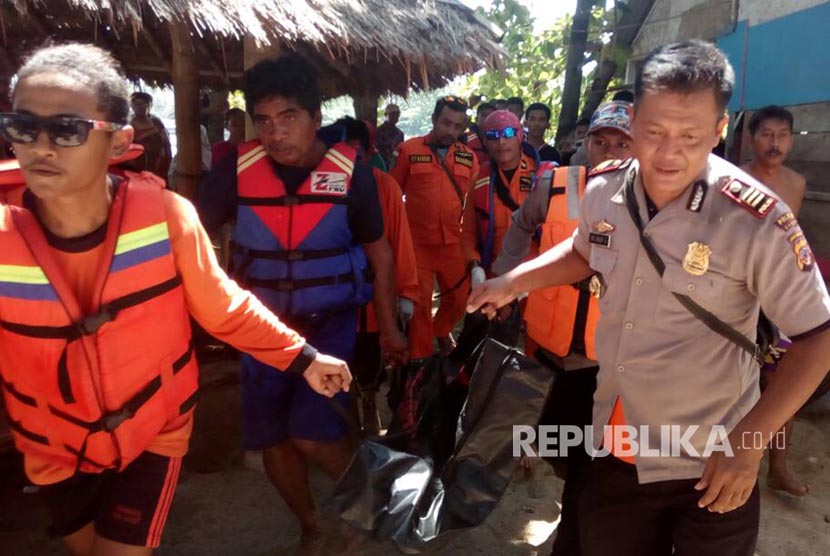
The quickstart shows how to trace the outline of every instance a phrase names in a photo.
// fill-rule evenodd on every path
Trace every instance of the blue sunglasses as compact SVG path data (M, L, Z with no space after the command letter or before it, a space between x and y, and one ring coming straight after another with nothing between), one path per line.
M501 130L489 130L485 132L485 136L486 140L490 140L494 141L499 139L501 137L508 139L516 137L518 132L517 128L511 127L507 127Z

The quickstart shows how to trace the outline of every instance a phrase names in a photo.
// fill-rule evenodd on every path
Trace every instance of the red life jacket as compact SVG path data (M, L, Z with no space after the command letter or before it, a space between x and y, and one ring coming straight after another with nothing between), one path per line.
M590 294L586 284L556 286L530 292L524 316L529 337L542 347L561 357L565 357L575 348L595 361L595 330L599 317L597 299ZM540 181L537 187L549 187L551 192L546 222L542 225L540 253L546 251L571 236L578 225L579 204L586 186L585 168L580 166L556 167L554 163L546 163L540 170Z
M51 249L34 214L22 207L0 206L0 243L4 247L0 256L0 376L16 447L25 455L33 455L79 471L96 473L109 468L123 469L147 448L160 431L195 407L198 372L191 342L191 330L181 282L173 259L163 199L163 181L149 174L128 174L128 180L117 188L110 211L104 248L108 256L96 286L98 305L93 314L84 314L51 254Z

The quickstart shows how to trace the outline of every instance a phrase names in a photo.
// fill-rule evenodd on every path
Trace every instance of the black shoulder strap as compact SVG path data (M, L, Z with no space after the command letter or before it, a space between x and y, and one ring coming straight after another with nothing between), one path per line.
M436 158L436 161L441 167L447 176L458 197L462 207L462 219L463 216L466 198L462 189L456 181L454 176L450 171L442 158L439 154L437 148L430 144L430 148Z
M714 332L734 343L751 354L757 361L762 362L763 354L760 347L738 331L698 304L687 295L672 292L675 298L694 316ZM639 212L639 208L634 191L635 171L629 171L625 191L626 203L629 213L639 232L640 239L649 259L658 273L662 277L665 271L665 264L650 239L644 234L642 221Z

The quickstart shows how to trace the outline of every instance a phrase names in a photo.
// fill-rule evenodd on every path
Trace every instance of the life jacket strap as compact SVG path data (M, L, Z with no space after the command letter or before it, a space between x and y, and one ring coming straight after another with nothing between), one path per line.
M270 279L248 278L243 281L246 286L257 287L283 292L287 292L314 287L323 286L335 285L355 282L355 276L353 272L348 272L343 274L306 279ZM364 277L369 281L369 273L364 272Z
M247 206L267 206L290 207L305 204L349 204L349 199L346 195L308 194L303 194L299 195L288 195L277 197L239 197L237 200L238 205Z

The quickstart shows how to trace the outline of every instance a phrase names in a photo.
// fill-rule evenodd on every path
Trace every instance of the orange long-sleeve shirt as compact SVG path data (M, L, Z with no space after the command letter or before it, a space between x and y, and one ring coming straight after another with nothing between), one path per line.
M286 326L248 291L242 289L226 275L218 264L210 241L191 203L175 193L165 191L163 198L166 212L172 252L177 269L181 276L187 306L190 313L201 326L218 338L278 369L287 369L298 357L311 358L314 352L301 336ZM71 252L52 248L52 254L85 311L89 311L92 306L97 272L104 254L103 243L82 252ZM187 451L193 418L191 413L170 423L148 447L147 451L170 457L183 457ZM25 464L27 474L35 484L51 484L72 476L73 470L55 466L48 461L26 456Z
M491 175L499 170L495 164L489 160L481 166L475 184L473 193L465 208L462 231L465 260L470 261L481 261L481 254L478 250L478 242L482 227L486 225L476 207L483 208L482 199L488 199ZM510 196L518 205L522 204L530 192L534 181L534 177L537 169L535 160L527 155L523 154L518 167L507 185ZM502 242L511 222L513 210L505 205L495 193L492 199L495 205L491 211L494 218L494 238L490 262L492 262L501 251ZM528 258L532 258L538 254L538 246L534 244Z
M396 273L396 290L397 296L416 301L418 297L418 274L409 223L404 206L402 191L393 177L387 173L377 168L373 168L373 172L377 186L379 199L382 211L384 223L384 233L395 255ZM369 303L366 307L366 332L378 332L378 327L373 304Z
M473 190L474 183L480 167L473 151L461 143L457 143L450 147L443 161L430 149L431 135L410 139L399 146L395 164L390 173L400 186L406 198L405 207L410 224L413 243L417 245L430 246L457 244L461 242L461 223L463 208ZM454 187L442 165L452 174L461 194Z

